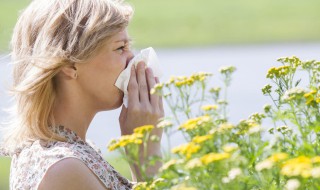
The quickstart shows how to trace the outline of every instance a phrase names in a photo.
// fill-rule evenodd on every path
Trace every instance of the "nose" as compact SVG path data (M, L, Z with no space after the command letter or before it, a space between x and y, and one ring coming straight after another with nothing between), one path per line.
M126 62L126 66L128 66L129 62L131 61L134 56L133 52L130 50L129 49L127 58Z

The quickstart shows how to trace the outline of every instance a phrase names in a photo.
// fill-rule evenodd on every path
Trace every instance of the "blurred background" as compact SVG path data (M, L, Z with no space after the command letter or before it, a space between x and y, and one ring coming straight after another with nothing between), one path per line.
M231 121L236 122L243 118L248 117L251 113L261 111L264 103L270 103L268 99L261 94L260 90L267 82L265 75L269 67L279 64L275 61L278 57L296 55L304 60L315 59L320 59L320 0L314 0L303 1L299 0L228 0L222 1L210 0L127 0L134 8L135 14L129 28L129 33L134 42L133 47L135 52L150 46L154 47L158 55L165 74L161 80L166 81L172 75L189 75L194 72L202 71L211 72L215 74L211 81L211 85L220 85L218 70L221 66L232 65L237 67L229 93L229 114ZM5 91L10 86L10 74L11 70L9 53L10 52L9 43L13 27L21 10L29 4L30 0L0 0L0 121L4 121L6 116L3 109L9 106L9 97ZM117 155L107 152L106 145L110 139L120 136L118 121L119 110L108 112L100 113L94 118L88 133L88 138L94 141L102 150L108 161L124 175L129 177L128 167ZM10 163L10 158L0 158L0 190L8 189L8 183ZM176 143L180 143L181 139L177 138ZM171 115L167 111L167 116Z

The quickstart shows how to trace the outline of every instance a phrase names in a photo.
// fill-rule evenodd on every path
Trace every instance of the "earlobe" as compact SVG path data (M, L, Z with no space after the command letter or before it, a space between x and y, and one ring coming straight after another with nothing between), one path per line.
M75 65L69 66L71 65L67 66L66 66L61 69L63 70L61 70L64 75L69 78L76 79L77 79L78 76L77 71L77 67L76 69Z

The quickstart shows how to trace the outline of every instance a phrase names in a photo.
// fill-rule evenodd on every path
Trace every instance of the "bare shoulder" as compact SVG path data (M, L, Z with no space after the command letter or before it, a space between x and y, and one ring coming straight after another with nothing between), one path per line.
M101 190L105 190L103 185L95 175L81 160L74 158L66 158L59 161L51 166L46 173L41 182L38 189L41 190L51 190L66 189L71 190L75 189L80 190L88 189Z

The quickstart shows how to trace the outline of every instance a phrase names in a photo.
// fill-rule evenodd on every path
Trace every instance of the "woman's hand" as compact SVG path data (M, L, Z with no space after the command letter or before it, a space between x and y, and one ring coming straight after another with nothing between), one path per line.
M157 78L155 78L151 69L149 68L145 69L145 62L139 62L136 70L133 64L131 70L131 74L128 86L128 109L123 106L119 118L120 126L122 135L132 134L134 129L141 126L146 125L152 125L156 126L158 120L164 116L164 112L163 107L162 98L155 94L150 95L150 90L155 84L159 82ZM153 133L161 138L162 130L154 128Z
M134 129L141 126L146 125L152 125L156 126L158 120L164 116L163 104L161 97L155 94L151 95L150 90L155 84L159 82L154 76L152 70L149 68L145 69L145 65L143 62L139 62L136 70L133 65L131 69L131 74L128 86L128 109L123 106L119 118L120 126L122 135L127 135L132 134ZM161 146L160 142L153 142L150 140L148 140L146 149L148 150L144 150L144 145L140 146L139 153L140 164L144 164L147 158L151 156L157 156L161 157ZM140 181L145 180L142 176L142 172L138 166L134 164L130 166L131 168L132 177L133 181ZM154 175L158 170L161 166L163 164L159 161L152 166L147 167L145 172L149 176ZM161 138L163 130L155 127L151 132L150 136L157 135L161 141Z

